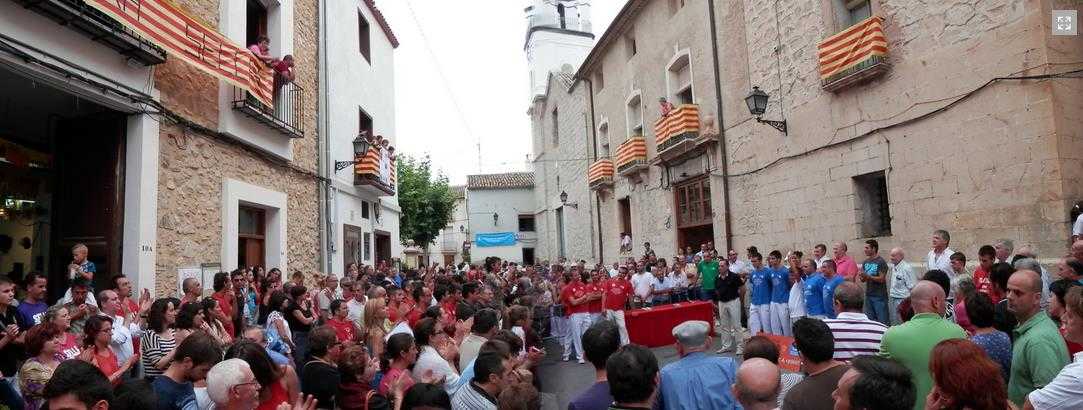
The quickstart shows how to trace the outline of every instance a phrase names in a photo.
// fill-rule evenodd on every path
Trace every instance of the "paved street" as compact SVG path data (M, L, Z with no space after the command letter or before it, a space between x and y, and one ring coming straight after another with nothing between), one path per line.
M561 346L554 338L546 342L548 355L539 367L536 376L540 378L541 384L542 408L546 410L566 409L569 401L592 384L594 380L594 368L590 363L580 364L574 361L564 362L560 361ZM671 346L652 349L660 362L660 367L677 359L676 350ZM717 338L711 352L719 347Z

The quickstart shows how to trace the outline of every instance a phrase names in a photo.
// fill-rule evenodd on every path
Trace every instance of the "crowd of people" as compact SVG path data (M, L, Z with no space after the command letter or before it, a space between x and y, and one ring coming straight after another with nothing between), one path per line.
M757 248L748 248L746 260L730 249L722 259L708 242L696 253L687 248L671 259L659 258L646 243L642 257L609 265L559 262L524 266L490 257L482 265L428 266L404 272L383 262L378 266L348 265L342 277L253 267L215 274L208 290L194 278L184 280L178 295L153 298L147 290L137 293L127 277L98 278L85 246L75 246L63 299L47 304L48 277L34 271L16 282L0 276L0 396L10 409L154 408L161 409L414 409L539 409L537 367L545 356L545 338L556 338L561 359L593 364L597 380L569 403L571 409L652 408L912 409L1058 409L1083 408L1080 347L1083 337L1083 240L1077 240L1051 273L1038 263L1032 250L1003 239L979 248L976 270L968 272L964 254L951 250L949 233L936 230L920 276L898 248L882 259L877 241L866 241L860 264L849 256L845 243L814 247L806 259L800 251L769 251L765 263ZM627 310L693 300L710 301L716 324L692 319L671 329L679 359L661 368L654 353L630 340L623 315ZM768 334L791 337L802 367L798 374L780 370L780 347Z

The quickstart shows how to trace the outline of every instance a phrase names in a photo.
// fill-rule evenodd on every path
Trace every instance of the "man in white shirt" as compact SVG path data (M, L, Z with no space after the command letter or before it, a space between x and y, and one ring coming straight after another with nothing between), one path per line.
M728 268L729 272L737 274L741 274L751 272L752 268L749 262L738 259L738 255L737 251L730 249L727 254Z
M352 297L347 303L348 312L347 319L355 323L359 328L363 328L364 312L364 307L368 299L367 295L365 295L361 281L353 282Z
M1080 213L1076 218L1073 225L1071 241L1073 244L1076 240L1083 239L1083 212L1079 212L1083 210L1083 202L1075 204L1075 210Z
M896 247L891 250L889 257L891 262L889 282L889 313L892 325L901 324L902 321L898 313L898 306L902 301L910 296L910 292L916 283L916 278L913 270L910 264L904 260L905 256L904 251L900 248Z
M1014 248L1014 244L1012 240L1006 238L1002 238L995 241L993 245L995 252L995 259L994 263L1011 263L1012 256Z
M631 277L631 281L636 299L640 300L642 305L648 304L652 301L651 294L651 286L654 281L654 277L649 273L646 272L639 268L643 264L639 264L637 267L637 272Z
M824 261L825 261L831 258L826 254L827 250L826 245L822 243L815 245L813 249L813 258L816 264L816 268L819 269L821 268Z
M956 252L949 247L950 240L950 236L948 232L944 230L937 230L933 232L931 240L932 244L932 248L927 255L926 262L926 271L938 269L948 274L950 278L953 272L950 261L950 256Z
M133 334L138 335L142 330L136 313L122 314L118 294L112 290L102 290L97 299L100 304L101 315L113 318L112 337L109 347L113 350L118 363L125 363L134 353Z

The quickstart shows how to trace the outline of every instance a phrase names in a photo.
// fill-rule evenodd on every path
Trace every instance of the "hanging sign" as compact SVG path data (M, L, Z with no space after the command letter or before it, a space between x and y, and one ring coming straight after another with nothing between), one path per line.
M216 30L189 15L180 7L168 0L84 0L88 4L101 11L148 40L165 49L170 54L207 73L249 92L252 96L268 106L273 106L273 87L272 70L255 57L247 48L237 45Z

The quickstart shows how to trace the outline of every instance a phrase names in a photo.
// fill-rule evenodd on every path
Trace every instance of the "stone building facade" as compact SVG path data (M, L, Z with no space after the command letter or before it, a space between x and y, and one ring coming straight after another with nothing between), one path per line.
M927 5L882 1L803 0L787 3L697 0L629 1L576 73L575 81L592 92L592 123L600 157L620 161L619 144L640 131L647 169L624 174L616 163L612 184L595 184L601 203L601 217L594 216L591 229L602 229L602 262L620 257L620 234L629 227L636 256L648 240L660 255L674 255L677 246L694 244L679 228L682 221L708 219L716 248L809 249L818 242L846 241L856 257L864 239L876 238L884 250L901 245L915 261L928 249L931 230L944 228L952 233L952 247L973 257L978 247L1001 237L1034 245L1045 257L1059 256L1065 241L1071 204L1083 197L1078 181L1083 171L1082 104L1080 75L990 81L999 77L1054 75L1083 68L1079 37L1052 35L1052 9L1080 9L1077 3L1051 0L1016 2L997 0ZM872 19L879 19L886 55L824 80L820 75L834 60L819 61L821 48L829 54L832 36L873 25ZM654 128L662 117L658 97L678 105L689 96L677 94L689 79L699 122L697 142L676 156L665 153L672 128ZM756 120L744 100L756 86L770 97L763 120L786 120L786 134ZM700 177L698 215L688 213L694 203L681 187ZM573 249L591 246L586 241L567 245ZM687 62L688 73L672 74ZM714 127L721 136L710 142Z
M596 231L593 226L594 216L597 211L597 198L588 188L587 177L588 167L594 158L595 149L590 138L590 115L585 84L574 82L571 72L551 72L545 94L535 98L529 112L532 123L534 157L533 162L535 183L534 196L537 206L537 259L555 261L562 256L570 260L594 260L598 254ZM565 193L565 202L560 200Z

